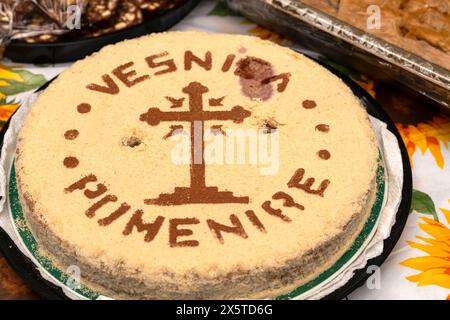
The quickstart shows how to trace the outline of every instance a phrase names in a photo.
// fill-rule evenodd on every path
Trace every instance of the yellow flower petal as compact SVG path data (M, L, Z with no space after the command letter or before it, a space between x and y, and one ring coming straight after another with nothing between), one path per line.
M443 170L445 163L444 159L442 156L440 147L440 142L443 142L444 147L448 149L450 140L450 118L443 116L441 117L434 117L433 120L426 123L420 123L416 126L410 125L406 127L401 124L396 124L397 129L398 129L407 149L411 164L412 164L412 158L417 146L423 155L429 149L435 160L438 166Z
M434 246L422 244L410 241L406 241L410 246L410 247L418 249L422 251L423 251L431 256L437 257L446 258L450 256L450 252L449 252L438 246Z
M396 127L399 132L401 137L405 144L407 144L409 141L408 136L407 138L406 130L402 124L398 123L397 122Z
M427 136L420 131L415 126L409 125L408 128L410 141L414 143L417 147L418 146L422 154L426 153L427 147Z
M411 166L413 166L413 163L412 158L416 150L416 145L411 142L409 142L406 146L407 151Z
M426 276L442 274L444 274L446 273L446 269L444 268L437 268L435 269L431 269L427 271L422 272L415 275L409 276L408 275L407 279L413 282L418 282Z
M424 279L417 284L420 286L435 285L448 289L450 289L450 276L448 275L433 275L435 276L431 276Z
M440 208L438 209L442 212L446 219L449 224L450 224L450 210L448 210L444 208ZM450 203L450 200L449 201Z
M0 120L5 122L8 121L8 120L17 109L18 107L18 105L14 104L9 104L5 105L0 105Z
M432 137L427 137L426 139L428 146L429 149L431 153L435 159L437 165L442 169L444 168L444 163L445 165L444 159L441 152L440 147L439 141L436 138Z
M0 79L9 79L14 80L18 82L24 82L24 81L20 75L15 72L11 71L6 69L0 68Z
M365 81L361 81L355 80L358 84L368 92L371 96L375 98L376 96L375 86L375 82L373 80L369 79L365 76L361 75L361 76L364 80Z
M443 241L450 241L450 229L445 226L441 223L425 217L421 217L426 223L427 224L421 223L419 223L419 227L424 231L435 238L435 239Z
M11 85L7 82L3 80L0 80L0 86L8 86Z
M443 268L450 269L450 261L448 260L436 257L426 256L422 256L424 257L417 257L408 259L400 263L401 265L418 270L423 271L425 271L436 268Z
M437 285L446 288L450 289L450 274L447 273L447 269L443 268L434 269L428 270L413 276L407 277L407 279L413 282L416 282L418 286Z
M439 135L439 134L433 125L431 125L427 123L419 123L417 126L417 128L424 136L429 137L435 137ZM433 124L432 122L431 124Z
M426 243L439 247L444 250L450 253L450 243L447 243L443 241L436 240L431 238L427 238L419 236L416 236L417 239L421 240Z
M437 133L436 138L437 138L444 143L445 147L448 148L448 143L450 140L450 119L439 118L435 117L434 119L433 117L433 127L436 129Z
M284 37L265 28L258 25L248 30L249 33L254 35L264 40L269 40L274 42L279 43L284 39Z

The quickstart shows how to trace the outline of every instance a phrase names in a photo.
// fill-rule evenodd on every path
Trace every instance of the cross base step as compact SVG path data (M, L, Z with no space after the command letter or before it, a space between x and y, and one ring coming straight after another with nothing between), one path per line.
M176 187L173 194L160 194L158 198L144 200L145 204L151 204L164 206L188 204L213 203L249 203L249 197L244 196L240 197L234 196L232 192L228 191L219 191L217 187L207 187L195 188L195 189L187 187Z

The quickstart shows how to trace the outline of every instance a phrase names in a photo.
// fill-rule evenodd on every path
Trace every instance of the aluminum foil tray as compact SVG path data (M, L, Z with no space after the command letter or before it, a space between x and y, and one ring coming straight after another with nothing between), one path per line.
M369 34L344 22L303 3L299 0L227 0L229 6L234 10L253 21L288 37L296 42L304 53L312 55L316 58L334 61L351 67L376 79L386 81L392 81L436 102L450 112L450 71L418 56Z

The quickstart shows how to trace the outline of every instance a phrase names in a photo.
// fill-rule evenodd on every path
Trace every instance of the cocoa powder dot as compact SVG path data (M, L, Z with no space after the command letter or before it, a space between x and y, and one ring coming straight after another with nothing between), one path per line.
M67 130L64 134L65 139L69 140L73 140L77 138L79 134L78 130L74 129L70 130Z
M86 113L90 112L91 108L91 105L87 103L82 103L77 106L77 108L78 112L84 114L82 113Z
M302 103L303 108L307 109L311 109L316 107L317 105L315 101L311 100L304 100Z
M327 150L321 150L317 153L318 155L321 159L328 160L331 156L329 151Z
M68 168L74 168L78 166L79 162L79 161L76 157L68 156L70 157L66 157L63 162L64 166Z
M325 124L319 124L314 128L318 131L323 132L329 132L330 128L329 125Z

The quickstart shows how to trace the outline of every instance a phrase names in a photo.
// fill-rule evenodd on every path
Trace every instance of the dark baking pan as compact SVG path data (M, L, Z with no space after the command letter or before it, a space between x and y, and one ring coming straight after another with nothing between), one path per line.
M200 0L187 0L179 5L151 19L147 20L140 24L118 31L95 37L71 41L64 41L49 43L27 43L19 41L14 41L6 47L5 56L16 62L33 63L37 64L69 62L81 59L92 53L97 51L106 45L116 43L123 40L137 37L154 32L160 32L169 29L183 18L198 4Z
M299 45L302 51L321 60L331 60L343 65L347 65L358 71L376 79L396 83L434 101L450 113L450 71L380 39L305 4L298 0L226 0L231 8L255 22L286 36Z

